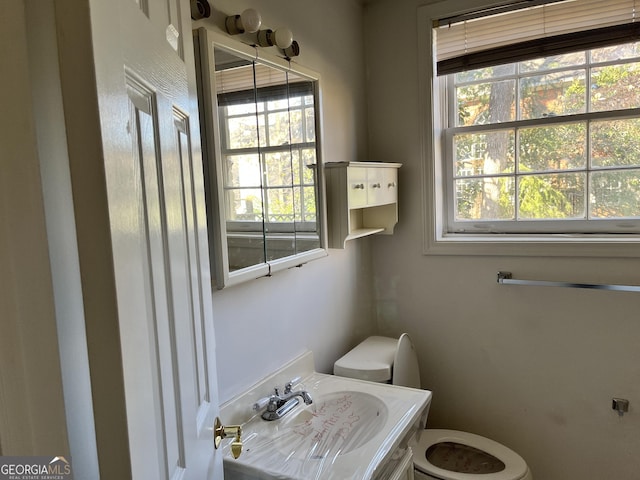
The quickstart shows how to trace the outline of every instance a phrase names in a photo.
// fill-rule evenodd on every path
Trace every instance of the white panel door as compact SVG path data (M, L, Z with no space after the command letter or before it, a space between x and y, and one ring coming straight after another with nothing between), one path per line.
M132 478L153 480L222 478L221 461L213 451L212 425L218 408L217 399L210 283L202 168L198 151L199 133L188 0L89 0L102 137L122 353L128 431Z

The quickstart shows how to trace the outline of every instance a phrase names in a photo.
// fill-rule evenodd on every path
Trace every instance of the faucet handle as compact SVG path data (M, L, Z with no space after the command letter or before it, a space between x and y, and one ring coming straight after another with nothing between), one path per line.
M255 411L259 411L265 408L270 402L272 396L267 396L260 399L253 404L253 410Z
M293 387L293 385L298 383L302 380L302 376L297 376L292 379L288 382L286 383L284 393L287 394L291 392Z

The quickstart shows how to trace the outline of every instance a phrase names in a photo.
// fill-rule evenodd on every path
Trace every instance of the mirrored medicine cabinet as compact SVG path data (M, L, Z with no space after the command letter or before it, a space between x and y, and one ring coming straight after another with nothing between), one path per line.
M326 244L323 171L320 154L319 79L314 73L256 47L239 42L216 31L201 28L193 32L197 59L198 93L201 121L210 250L213 278L218 289L301 265L311 260L326 256Z

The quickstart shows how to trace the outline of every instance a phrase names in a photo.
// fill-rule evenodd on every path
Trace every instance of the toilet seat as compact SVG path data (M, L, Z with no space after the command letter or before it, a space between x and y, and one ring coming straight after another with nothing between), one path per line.
M474 479L489 480L523 480L530 477L528 475L529 471L525 461L514 451L499 443L487 438L466 432L441 429L428 429L419 431L410 444L414 452L414 467L431 476L445 480L470 480ZM427 448L442 442L454 442L483 451L497 458L505 464L505 468L500 472L484 474L475 474L461 473L443 469L431 464L426 457Z

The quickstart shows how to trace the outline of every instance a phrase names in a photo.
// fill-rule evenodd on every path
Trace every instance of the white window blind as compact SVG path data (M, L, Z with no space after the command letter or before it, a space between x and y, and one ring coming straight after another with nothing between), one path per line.
M286 85L287 81L286 72L281 71L259 63L249 64L216 72L216 86L218 94L241 91L252 90L255 88Z
M495 14L495 9L484 12L479 12L434 21L435 37L435 49L439 74L460 70L463 63L474 68L488 64L486 59L474 62L464 58L474 54L547 38L569 35L564 43L576 41L572 34L610 27L632 24L636 23L636 0L571 0L545 4ZM629 37L638 32L638 28L625 31L622 35ZM605 38L615 34L615 28L603 34ZM547 50L539 46L540 52L544 55ZM446 64L451 66L445 72ZM640 22L634 26L640 28ZM460 59L457 63L451 59Z

